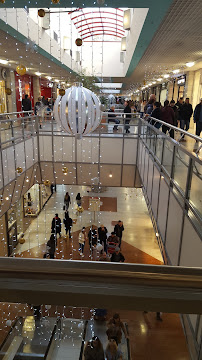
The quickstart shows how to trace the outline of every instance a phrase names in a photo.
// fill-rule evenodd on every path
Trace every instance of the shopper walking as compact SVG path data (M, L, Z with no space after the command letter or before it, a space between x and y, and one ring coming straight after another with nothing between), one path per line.
M50 259L54 259L56 247L57 245L57 238L55 234L56 233L52 233L49 240L48 239L47 246L47 254L49 254Z
M91 246L94 246L95 243L97 246L97 239L98 235L97 233L97 229L95 225L92 225L92 226L89 231L88 236L90 249L93 247Z
M125 261L125 257L123 255L120 251L120 249L121 248L117 247L116 246L115 251L112 255L111 260L111 262L123 262Z
M107 252L107 235L108 231L106 227L103 225L101 225L98 229L98 235L100 242L104 247L104 251Z
M167 99L164 103L164 106L161 111L161 117L162 121L163 121L171 125L174 125L174 121L175 117L173 109L169 106L169 102ZM174 129L170 129L169 126L163 125L162 127L162 131L166 134L168 130L168 132L170 135L170 137L174 139Z
M150 123L155 126L155 127L159 129L161 127L161 123L154 120L154 119L158 119L161 120L161 103L159 102L155 102L153 105L153 110L150 117L155 118L151 120Z
M130 123L131 117L131 110L132 102L130 101L126 101L125 104L124 113L127 114L124 119L125 121L125 129L126 133L130 133L130 126L128 124Z
M80 208L81 204L81 196L79 192L76 197L77 206L79 206Z
M69 217L69 212L67 211L66 210L65 215L63 221L65 227L66 235L67 235L69 231L69 238L71 238L71 231L72 225L73 223L72 218Z
M178 108L175 104L175 102L176 101L172 100L170 102L170 107L173 109L175 117L174 118L174 126L178 127L176 126L178 126L178 114L179 116L178 112Z
M199 136L200 136L200 135L202 131L202 97L200 100L200 103L196 105L194 112L194 123L196 123L196 135ZM196 141L196 146L195 144L194 151L196 152L198 148L198 141Z
M26 94L24 99L22 99L22 111L30 111L32 110L32 106L31 101L29 98L27 94Z
M128 338L128 334L127 333L124 325L120 318L120 315L117 313L116 312L110 320L109 319L108 325L107 323L108 328L107 332L108 340L114 339L116 341L117 345L121 343L122 335L122 331L127 339Z
M105 353L106 357L107 360L122 360L123 358L122 353L118 348L116 341L114 339L110 339L107 345Z
M84 253L83 255L85 243L87 238L86 233L86 229L87 228L83 227L81 232L79 234L79 246L80 256L81 254L83 258L84 257Z
M120 219L117 224L116 224L114 228L114 232L119 239L119 247L121 248L122 235L124 230L124 228L123 223Z
M189 129L190 121L190 119L193 113L193 109L191 104L189 102L189 98L187 98L186 97L185 102L182 107L183 119L184 120L181 120L180 124L180 128L186 131L190 130ZM183 137L184 139L184 134Z
M104 352L103 347L101 342L97 336L94 336L91 340L87 342L84 351L84 359L87 360L105 360Z
M71 200L68 192L66 192L64 199L64 210L68 211L69 207L69 204L71 204Z
M57 236L58 233L60 238L61 234L61 220L56 212L55 216L52 221L51 232Z

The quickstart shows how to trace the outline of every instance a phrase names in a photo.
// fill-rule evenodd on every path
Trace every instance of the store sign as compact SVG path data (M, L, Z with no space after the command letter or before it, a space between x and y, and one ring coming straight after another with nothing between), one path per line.
M19 89L19 93L20 99L19 97L18 101L22 102L22 82L19 78L18 81Z
M177 83L179 85L186 83L185 82L185 78L182 78L178 80Z

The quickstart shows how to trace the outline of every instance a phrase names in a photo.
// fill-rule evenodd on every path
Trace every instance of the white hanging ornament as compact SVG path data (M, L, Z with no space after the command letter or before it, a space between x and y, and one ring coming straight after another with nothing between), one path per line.
M57 123L62 126L65 132L76 135L79 138L93 131L99 126L101 119L100 102L97 96L91 91L87 88L83 87L81 83L77 83L66 90L64 96L58 96L55 102L54 109L54 117Z

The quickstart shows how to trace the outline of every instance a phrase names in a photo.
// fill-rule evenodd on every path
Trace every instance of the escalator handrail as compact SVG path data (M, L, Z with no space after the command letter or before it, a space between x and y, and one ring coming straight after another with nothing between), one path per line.
M47 358L50 348L51 345L55 334L56 334L56 331L59 327L59 323L61 323L61 318L58 318L54 327L49 341L44 357L44 359L48 359Z
M16 326L18 322L19 321L23 319L22 317L17 317L11 327L8 333L3 341L0 346L0 351L2 350L9 337Z
M129 324L125 323L125 327L127 332L128 338L126 339L127 343L127 350L128 356L128 360L131 360L131 356L130 345L129 334L128 325Z
M79 360L82 360L83 358L84 347L86 334L88 321L87 319L85 322L84 330L83 332L82 343L80 353Z

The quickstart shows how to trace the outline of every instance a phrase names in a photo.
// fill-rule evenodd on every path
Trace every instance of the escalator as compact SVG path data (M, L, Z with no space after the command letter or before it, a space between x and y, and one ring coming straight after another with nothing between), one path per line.
M102 343L105 350L108 342L106 333L107 327L106 322L102 322L91 320L86 321L78 319L68 318L63 319L59 318L43 318L39 320L35 320L33 316L27 316L25 319L19 318L14 323L12 328L0 348L0 360L35 360L39 359L52 360L84 360L84 353L85 343L91 339L94 335L98 336ZM123 360L130 360L130 347L129 340L123 336L122 341L119 347L123 355ZM127 328L127 324L125 324L126 330Z

